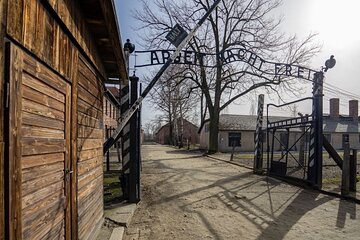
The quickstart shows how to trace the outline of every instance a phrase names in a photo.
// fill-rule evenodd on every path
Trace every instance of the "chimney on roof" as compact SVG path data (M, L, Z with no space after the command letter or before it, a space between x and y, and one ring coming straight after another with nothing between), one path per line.
M339 98L331 98L330 101L330 118L335 119L339 118Z
M349 103L349 116L353 118L355 120L359 119L358 118L358 100L350 100Z

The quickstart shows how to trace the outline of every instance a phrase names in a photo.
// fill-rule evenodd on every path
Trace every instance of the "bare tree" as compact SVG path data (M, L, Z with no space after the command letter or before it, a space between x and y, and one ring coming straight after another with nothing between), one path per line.
M165 74L155 86L153 90L150 94L150 101L155 109L159 110L162 114L161 117L164 122L169 125L169 130L168 143L171 144L182 146L182 142L184 119L190 119L194 112L199 98L198 93L193 91L194 88L188 85L180 84L184 77L178 74L178 68L173 68ZM146 81L150 81L149 77Z
M178 74L184 76L183 81L192 82L194 86L200 89L206 101L208 117L210 117L209 152L216 152L218 148L219 114L229 105L248 93L258 88L262 88L269 92L276 92L280 98L285 92L295 94L300 85L292 78L274 78L256 71L248 64L237 62L224 64L221 53L225 53L230 49L236 47L242 47L260 56L264 59L292 64L301 64L306 66L311 57L319 51L319 46L313 44L314 34L309 35L300 42L296 36L287 36L279 30L282 18L275 18L272 11L280 6L282 0L223 0L199 30L188 46L190 50L207 54L213 54L211 58L200 59L200 66L188 66L179 70ZM155 8L143 0L143 8L135 13L135 17L143 23L141 29L146 29L146 34L142 35L145 45L150 48L155 47L169 48L169 44L164 37L177 22L189 31L211 5L213 1L209 0L181 0L177 1L163 0L154 0Z

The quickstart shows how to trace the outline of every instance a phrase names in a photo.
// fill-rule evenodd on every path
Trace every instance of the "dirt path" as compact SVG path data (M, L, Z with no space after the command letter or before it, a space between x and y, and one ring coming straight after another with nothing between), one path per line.
M320 194L314 191L306 190L283 183L277 180L252 174L250 170L219 161L203 157L199 153L182 151L158 145L143 145L142 150L143 163L142 180L142 200L130 226L126 231L125 239L226 239L360 239L360 205Z

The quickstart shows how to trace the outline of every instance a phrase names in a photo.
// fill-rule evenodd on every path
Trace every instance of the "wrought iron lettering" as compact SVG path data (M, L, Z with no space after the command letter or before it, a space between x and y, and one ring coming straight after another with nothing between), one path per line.
M294 64L272 62L265 60L258 55L244 48L235 48L231 49L228 49L217 54L210 54L185 50L180 52L178 56L174 59L173 64L183 64L200 66L212 68L217 66L216 64L210 65L207 63L212 62L218 62L218 64L230 64L236 62L243 62L251 66L254 71L259 71L259 74L265 74L274 76L274 79L281 77L281 76L299 78L309 80L311 80L312 76L316 71L305 67ZM175 50L152 50L148 51L136 51L137 55L142 56L141 61L134 67L143 67L147 66L164 64ZM150 60L146 57L150 52Z

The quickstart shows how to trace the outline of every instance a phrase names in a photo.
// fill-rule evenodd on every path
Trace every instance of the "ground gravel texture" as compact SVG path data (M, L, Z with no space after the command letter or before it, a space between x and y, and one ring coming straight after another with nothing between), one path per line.
M360 205L347 201L321 194L312 190L305 190L268 177L255 175L248 169L221 161L203 156L198 152L194 152L158 145L142 145L142 151L143 167L141 180L142 184L142 199L131 223L125 234L124 239L253 239L360 239Z

